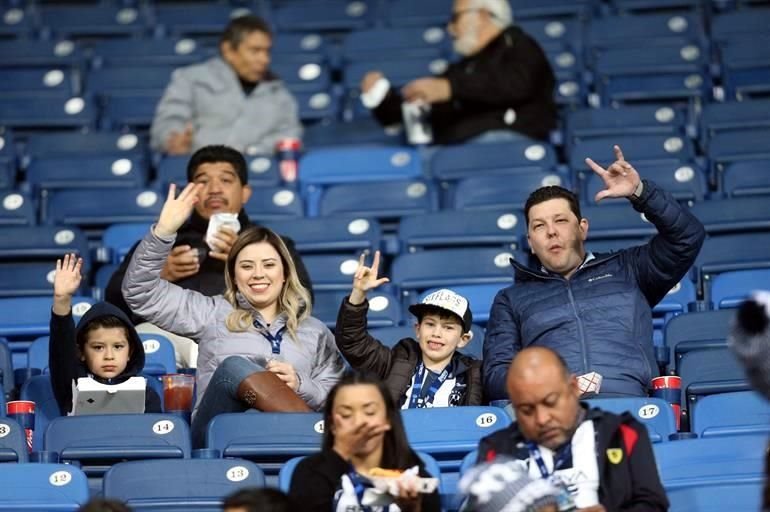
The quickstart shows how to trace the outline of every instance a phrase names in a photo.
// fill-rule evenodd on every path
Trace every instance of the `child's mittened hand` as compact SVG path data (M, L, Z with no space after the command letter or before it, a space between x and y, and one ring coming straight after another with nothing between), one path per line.
M70 297L79 289L81 281L81 271L83 260L74 254L68 254L64 256L63 260L59 259L56 263L56 269L54 279L54 295L61 297Z

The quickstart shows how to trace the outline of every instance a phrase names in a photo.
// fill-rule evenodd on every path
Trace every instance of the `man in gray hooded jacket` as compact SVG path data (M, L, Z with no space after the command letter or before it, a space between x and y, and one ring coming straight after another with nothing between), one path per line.
M266 21L254 16L243 16L230 21L220 40L220 55L204 62L176 70L156 110L151 129L151 145L154 150L170 154L188 154L206 145L225 144L247 154L270 154L280 139L301 137L302 129L298 116L297 103L283 83L269 71L272 35Z

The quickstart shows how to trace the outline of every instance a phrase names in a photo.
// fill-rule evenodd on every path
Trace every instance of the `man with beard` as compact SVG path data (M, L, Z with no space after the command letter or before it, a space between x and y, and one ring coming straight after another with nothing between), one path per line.
M216 145L203 147L194 153L188 162L187 171L188 181L204 185L192 215L178 232L174 246L161 273L161 277L184 288L198 291L209 296L220 294L225 290L224 268L229 252L238 235L236 231L226 225L217 230L207 242L209 222L213 215L219 213L235 214L242 230L252 224L243 208L252 193L247 180L247 164L242 154L231 147ZM118 270L113 274L105 291L105 300L132 314L122 295L121 286L130 260L135 250L136 244L127 255ZM191 340L163 332L175 345L178 367L196 367L197 347ZM295 252L293 240L284 237L283 239L292 255L301 284L312 294L312 283L300 256ZM142 324L136 327L139 332L161 332L149 324ZM144 320L133 315L134 322L140 324Z
M652 309L689 271L705 238L705 228L690 211L652 181L642 180L632 165L625 160L620 148L614 146L616 161L605 170L589 158L585 161L603 181L606 188L595 195L596 202L606 198L627 198L633 207L655 226L658 232L648 243L609 254L594 254L584 248L590 222L581 215L578 199L571 191L555 186L541 187L530 195L525 205L529 247L540 263L533 269L513 260L515 283L499 292L492 304L483 347L483 378L486 397L490 400L507 398L505 383L508 366L516 353L529 346L548 347L563 357L572 373L591 376L595 384L602 377L599 393L606 396L646 396L652 378L658 375L652 340Z
M447 28L454 40L454 50L464 58L450 65L441 76L418 78L398 90L377 70L366 74L361 83L362 103L373 112L380 123L387 126L403 122L402 103L418 105L426 109L432 132L434 144L447 144L475 141L483 142L513 139L516 131L532 138L546 140L556 124L557 111L553 98L555 79L549 63L537 42L517 27L511 25L512 16L508 0L455 0Z

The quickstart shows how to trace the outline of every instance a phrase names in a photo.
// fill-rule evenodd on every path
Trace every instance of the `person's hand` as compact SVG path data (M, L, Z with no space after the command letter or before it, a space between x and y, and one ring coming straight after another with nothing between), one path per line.
M360 84L360 88L362 93L367 93L375 84L379 79L384 78L384 76L381 72L377 71L371 71L366 73L362 80Z
M267 362L266 369L273 373L291 389L297 393L299 386L299 380L295 368L289 363L273 359Z
M193 249L188 245L182 245L173 248L171 252L168 256L159 276L163 279L172 282L176 282L187 277L194 275L199 271L199 263L197 250Z
M598 192L595 197L595 201L598 202L606 198L613 198L630 197L636 190L641 180L639 175L632 165L625 161L623 154L619 146L615 145L614 148L616 159L606 170L597 164L591 158L586 158L586 163L596 174L600 176L605 185L605 189Z
M406 512L420 512L422 501L420 496L417 476L411 477L403 477L398 481L399 494L395 501L401 511Z
M162 237L167 237L174 235L191 214L194 206L199 200L198 194L203 185L193 183L189 183L176 198L176 184L170 184L168 195L163 207L159 218L155 227L155 235Z
M356 305L361 304L365 300L367 291L376 288L385 283L389 282L389 277L377 278L380 260L380 251L376 251L373 260L371 267L365 266L367 252L362 253L359 259L359 264L353 279L353 287L349 299L350 303Z
M193 127L191 123L187 123L183 131L181 132L171 131L165 142L165 149L168 154L173 155L182 155L190 153L192 148Z
M355 424L352 420L343 418L335 412L334 417L334 442L333 449L345 460L350 460L353 455L360 452L369 440L382 434L391 429L389 424L372 424L365 421L359 424ZM327 428L331 428L327 424Z
M66 254L63 259L57 259L53 285L54 289L54 297L67 298L71 298L80 287L81 279L81 271L83 259L78 257L74 254Z
M213 235L211 243L215 246L216 250L209 251L209 256L221 261L226 262L230 251L233 245L238 237L238 233L226 226L223 226Z
M606 512L606 509L601 505L594 505L592 506L578 509L577 512Z
M427 77L414 80L402 88L402 95L405 101L409 102L418 101L422 101L426 103L437 103L451 100L451 87L449 81L444 78L439 78Z

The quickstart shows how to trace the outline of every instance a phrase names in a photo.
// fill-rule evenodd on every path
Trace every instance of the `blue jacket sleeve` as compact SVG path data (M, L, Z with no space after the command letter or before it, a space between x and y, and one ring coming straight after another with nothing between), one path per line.
M700 250L706 235L704 226L685 206L679 203L667 192L651 181L645 180L641 198L632 202L634 208L644 214L649 221L654 224L658 232L648 244L629 250L636 273L638 284L651 307L655 306L686 274L693 264Z
M497 293L491 308L483 348L483 365L482 369L485 398L488 401L508 398L506 387L506 379L508 368L513 358L521 348L520 326L509 300L507 293L508 287Z

